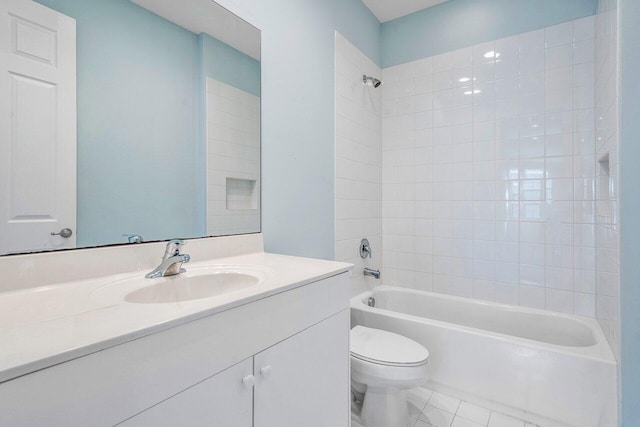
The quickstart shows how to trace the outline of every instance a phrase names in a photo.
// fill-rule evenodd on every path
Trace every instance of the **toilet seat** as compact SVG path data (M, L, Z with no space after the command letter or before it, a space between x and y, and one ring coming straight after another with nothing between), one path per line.
M414 367L423 365L428 362L429 352L425 347L414 341L406 337L397 334L382 330L364 327L359 325L351 329L351 356L357 359L367 362L379 365L395 367Z

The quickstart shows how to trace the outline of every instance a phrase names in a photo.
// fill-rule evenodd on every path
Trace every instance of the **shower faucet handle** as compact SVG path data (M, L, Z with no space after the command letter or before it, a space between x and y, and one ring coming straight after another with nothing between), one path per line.
M361 258L365 259L367 256L372 259L372 250L369 242L367 238L363 238L360 243L360 250L359 248Z

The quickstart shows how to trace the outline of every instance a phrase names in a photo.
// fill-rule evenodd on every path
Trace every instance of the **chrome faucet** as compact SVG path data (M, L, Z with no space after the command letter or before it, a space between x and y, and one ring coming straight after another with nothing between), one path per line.
M368 268L364 268L364 270L363 272L364 276L368 276L372 277L376 279L380 279L381 275L380 270L376 270Z
M185 269L181 268L183 263L188 263L190 260L190 255L186 254L180 254L181 247L185 244L184 240L176 239L168 241L166 248L161 264L152 271L144 276L147 278L155 278L180 274L186 271Z

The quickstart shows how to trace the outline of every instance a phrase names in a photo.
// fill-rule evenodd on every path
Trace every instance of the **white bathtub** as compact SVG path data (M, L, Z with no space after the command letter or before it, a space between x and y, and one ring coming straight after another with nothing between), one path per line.
M460 397L465 400L485 405L545 425L588 427L614 427L616 423L616 361L596 320L592 319L427 292L388 286L380 286L369 292L358 295L351 300L352 326L361 325L395 332L411 338L427 347L430 353L431 373L429 387ZM375 307L368 306L369 297L375 298Z

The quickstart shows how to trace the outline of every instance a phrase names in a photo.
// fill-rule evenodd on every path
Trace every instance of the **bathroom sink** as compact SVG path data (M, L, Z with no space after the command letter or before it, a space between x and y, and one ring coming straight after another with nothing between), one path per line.
M130 303L143 304L154 304L184 302L219 297L249 289L262 283L267 276L267 272L258 268L246 266L207 266L187 269L187 272L178 275L149 279L139 276L123 279L112 282L93 290L92 294L94 298L113 300L123 300Z
M125 297L125 301L136 303L166 303L184 301L214 297L248 288L259 283L260 278L252 275L233 272L222 272L205 275L189 276L182 277L180 275L156 279L151 279L152 283L147 286L129 293Z

